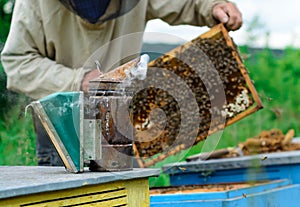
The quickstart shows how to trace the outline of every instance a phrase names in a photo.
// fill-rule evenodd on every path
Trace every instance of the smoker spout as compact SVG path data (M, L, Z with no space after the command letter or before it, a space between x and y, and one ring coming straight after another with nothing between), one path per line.
M146 78L148 67L148 63L150 59L149 55L145 54L141 56L139 61L136 67L133 67L130 72L132 77L132 79L138 78L136 79L140 80L144 80Z

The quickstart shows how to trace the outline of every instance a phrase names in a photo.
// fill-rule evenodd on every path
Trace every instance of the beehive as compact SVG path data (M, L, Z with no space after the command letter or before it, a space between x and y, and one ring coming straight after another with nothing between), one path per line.
M200 36L190 42L180 46L149 63L147 78L143 81L143 85L133 98L132 106L133 108L134 126L136 131L135 144L135 154L139 159L140 166L145 167L150 166L166 158L192 146L205 139L206 137L243 118L262 108L262 104L240 56L237 48L223 24L219 24ZM140 83L136 83L138 88Z

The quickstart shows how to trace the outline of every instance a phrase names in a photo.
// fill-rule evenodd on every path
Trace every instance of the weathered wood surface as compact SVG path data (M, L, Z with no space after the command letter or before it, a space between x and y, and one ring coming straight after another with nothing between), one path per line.
M0 199L9 198L19 196L53 191L64 190L86 186L108 183L118 181L129 181L135 179L139 179L144 178L147 180L148 177L155 176L159 175L159 169L133 169L132 171L110 172L87 172L80 174L73 174L69 173L62 167L48 167L26 166L0 166Z

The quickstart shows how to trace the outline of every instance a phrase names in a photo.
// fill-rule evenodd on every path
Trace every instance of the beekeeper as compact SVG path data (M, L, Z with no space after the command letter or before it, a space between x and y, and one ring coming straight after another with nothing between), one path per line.
M224 23L229 30L238 30L242 24L242 16L235 4L225 0L84 0L53 0L49 1L41 0L16 0L13 15L10 32L1 56L1 60L7 75L7 89L24 94L34 99L38 99L58 91L75 91L82 90L87 91L89 80L99 77L100 71L95 68L94 60L101 62L101 72L106 72L115 67L126 62L139 54L142 43L143 31L148 20L159 18L172 25L185 24L210 27L220 22ZM60 159L39 121L35 117L34 122L37 135L37 156L39 165L62 165Z

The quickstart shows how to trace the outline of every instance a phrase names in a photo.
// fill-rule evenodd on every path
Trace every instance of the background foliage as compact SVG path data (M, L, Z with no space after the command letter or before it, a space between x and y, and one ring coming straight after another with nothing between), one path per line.
M2 64L0 62L0 165L36 165L35 150L35 138L30 114L25 117L25 107L28 102L27 98L9 91L6 88L6 76L4 72ZM0 51L2 51L9 32L14 2L13 0L0 0Z
M8 9L9 5L13 6L12 5L13 2L8 0L0 0L0 26L1 24L0 31L0 51L2 51L5 42L9 31L11 18L11 10ZM0 116L1 118L7 109L8 104L9 106L8 101L13 97L7 94L9 93L7 90L5 86L6 86L6 78L5 74L3 70L2 64L0 64Z
M250 77L254 80L256 88L262 99L265 108L231 126L227 127L223 132L217 148L222 148L232 146L236 146L238 142L244 141L247 137L252 137L258 134L263 130L269 130L276 127L285 133L291 128L295 129L297 136L300 136L300 98L298 94L300 71L300 49L291 46L281 51L271 50L266 43L266 48L258 50L254 50L250 46L254 44L257 35L264 35L268 37L268 32L261 30L263 26L256 17L248 26L249 39L248 44L244 46L240 46L240 50L243 55L249 57L244 61L250 73ZM28 98L6 91L6 76L0 63L0 161L0 165L36 165L35 150L35 137L30 114L25 117L25 107L29 102ZM0 0L0 51L2 49L9 31L13 1L9 0ZM163 163L159 164L155 167L159 167L167 163L176 162L183 158L192 154L199 153L202 149L204 143L200 143L188 151L184 151L179 155L169 158ZM168 185L168 177L162 174L159 178L151 179L150 182L151 186L158 185ZM211 137L206 144L214 144L214 137Z

